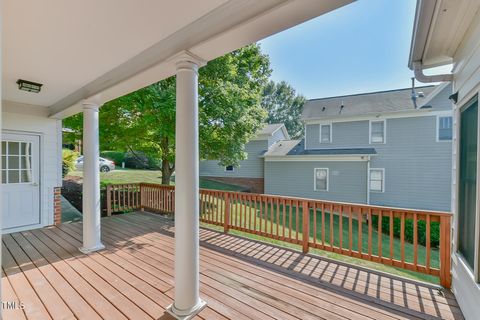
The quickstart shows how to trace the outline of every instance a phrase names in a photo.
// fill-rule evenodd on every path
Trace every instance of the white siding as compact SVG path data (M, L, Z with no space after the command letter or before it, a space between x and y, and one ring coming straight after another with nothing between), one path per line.
M41 195L40 197L41 205L42 225L49 225L53 224L54 213L53 202L54 201L53 188L62 186L61 165L61 120L47 118L47 111L40 107L27 107L23 108L18 105L14 107L4 104L2 116L2 130L5 132L32 134L40 136L40 175Z
M475 274L470 271L457 253L457 211L458 173L457 169L458 157L459 108L462 106L474 96L480 92L480 14L478 11L476 17L467 35L463 40L454 59L456 66L454 70L454 92L458 91L459 100L455 109L453 148L453 159L452 210L454 213L452 255L452 288L466 319L476 319L480 313L480 286L478 282L478 272ZM477 178L477 192L479 189L480 179ZM477 217L479 217L479 206L477 200ZM480 228L480 224L477 222L477 236ZM479 240L477 237L477 243L480 247Z

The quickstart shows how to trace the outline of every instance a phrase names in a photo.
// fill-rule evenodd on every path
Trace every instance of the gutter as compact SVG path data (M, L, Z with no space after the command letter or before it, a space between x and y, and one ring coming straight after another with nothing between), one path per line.
M421 61L414 61L412 64L415 77L418 81L425 83L436 82L449 82L453 81L453 74L447 74L433 75L429 76L424 74L423 71L423 66Z

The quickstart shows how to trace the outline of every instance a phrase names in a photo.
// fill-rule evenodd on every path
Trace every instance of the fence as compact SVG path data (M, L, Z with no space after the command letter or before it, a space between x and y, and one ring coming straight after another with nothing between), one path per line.
M450 266L450 243L451 213L428 211L334 202L281 196L200 189L200 222L224 227L225 233L231 229L300 245L306 254L311 247L439 277L442 286L449 288L451 283ZM154 212L173 213L175 204L175 191L173 186L143 184L108 185L107 190L107 213L141 209Z

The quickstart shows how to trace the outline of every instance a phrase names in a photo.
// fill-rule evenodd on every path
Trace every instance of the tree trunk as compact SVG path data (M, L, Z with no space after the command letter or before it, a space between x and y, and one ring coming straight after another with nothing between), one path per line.
M173 173L173 169L170 165L169 161L167 160L162 160L162 169L161 167L162 175L162 181L161 183L165 185L169 185L170 184L170 180Z

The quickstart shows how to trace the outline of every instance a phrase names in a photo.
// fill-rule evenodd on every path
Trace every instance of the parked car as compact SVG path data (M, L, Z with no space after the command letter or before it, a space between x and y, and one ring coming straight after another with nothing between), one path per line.
M100 162L99 168L101 172L108 172L112 170L115 170L115 162L112 161L101 157L99 157L99 164ZM80 171L83 170L83 156L81 156L77 158L76 163L76 169Z

